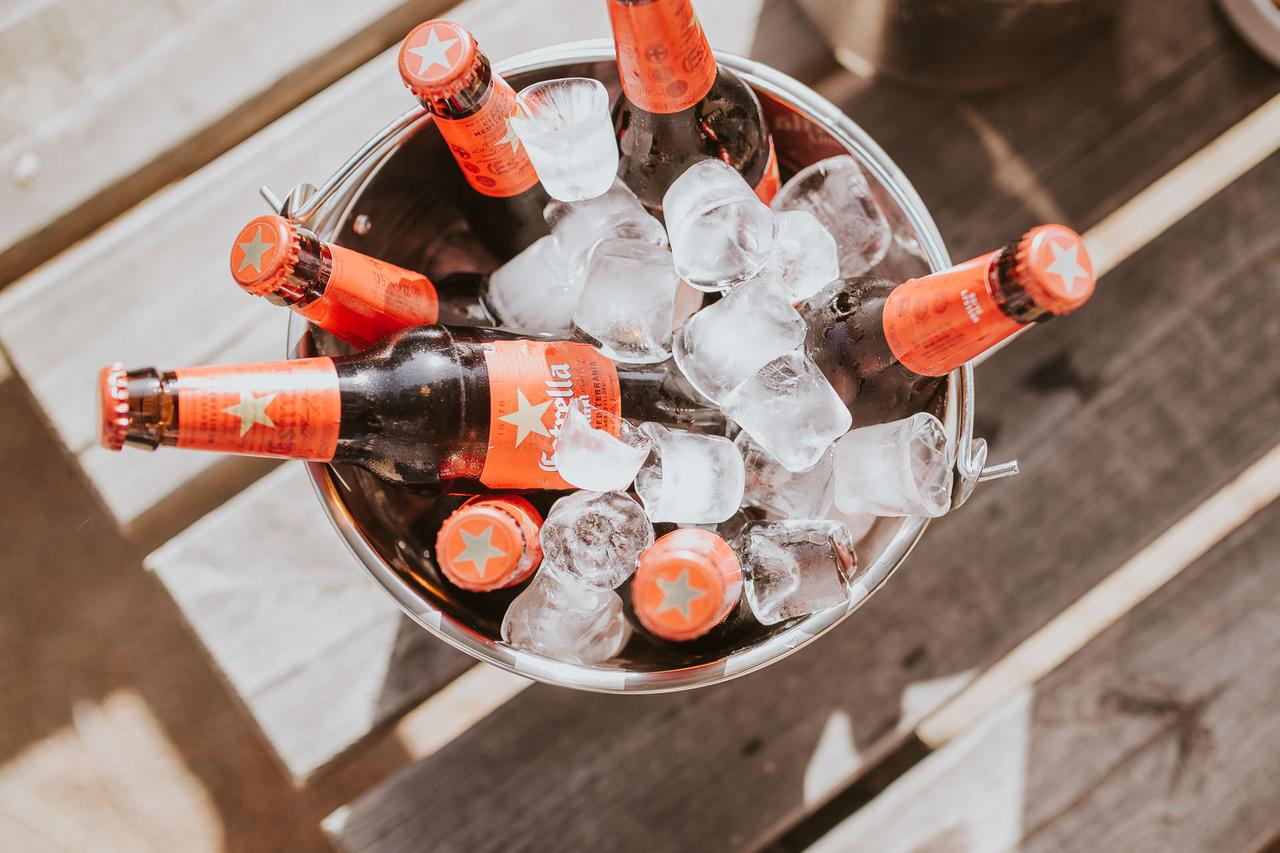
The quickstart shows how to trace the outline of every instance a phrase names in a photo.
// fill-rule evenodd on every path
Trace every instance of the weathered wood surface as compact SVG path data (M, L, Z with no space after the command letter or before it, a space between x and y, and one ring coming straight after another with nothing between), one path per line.
M1111 274L1092 304L1075 319L1048 325L990 361L979 378L981 427L1001 453L1021 458L1024 476L984 488L965 509L933 526L891 588L827 639L766 671L729 685L678 696L617 699L532 687L445 749L350 806L332 828L340 846L350 851L405 851L427 833L444 848L478 849L609 846L614 849L734 849L757 843L821 800L970 678L1073 600L1275 442L1280 367L1274 360L1280 328L1258 321L1279 308L1280 242L1269 194L1280 174L1280 158L1274 156ZM1137 144L1094 152L1118 182L1147 184L1169 165ZM910 174L926 198L943 196L957 164L940 150L929 167ZM1091 79L1065 72L1054 79L1088 111L1086 94L1103 86L1110 71L1101 67ZM1035 155L1043 186L1060 186L1054 166L1064 151L1038 146ZM1170 81L1150 80L1131 106L1144 115ZM1189 119L1209 107L1193 100L1163 109ZM1203 21L1161 21L1195 39ZM1223 129L1189 122L1200 145ZM1274 73L1263 82L1250 76L1247 91L1275 91ZM511 818L500 828L483 818L497 808ZM980 241L984 247L1008 238L992 232ZM1207 95L1194 86L1181 86L1186 97ZM1108 204L1097 203L1090 215L1106 215ZM1222 378L1249 374L1248 385ZM1065 180L1062 193L1081 192ZM1055 136L1070 151L1075 142Z
M282 192L299 182L319 182L379 128L413 104L398 77L393 53L388 51L202 169L156 196L0 294L0 342L112 513L125 527L140 521L152 508L206 477L241 484L269 470L267 463L199 454L115 454L97 447L93 379L99 366L118 358L130 366L176 367L191 364L279 358L284 354L285 316L280 309L239 292L225 270L230 241L244 221L263 211L255 188L266 182ZM609 35L604 3L581 7L558 0L521 3L518 15L502 0L472 0L449 13L475 28L485 49L495 58L572 39ZM698 4L714 43L743 53L753 49L779 62L782 41L756 40L757 15L768 13L766 30L792 45L811 36L782 6L721 0ZM798 51L796 64L785 67L798 72L814 68L813 49Z
M273 2L183 0L141 7L128 13L112 0L54 0L19 4L0 13L0 205L10 214L0 219L0 284L11 281L168 183L187 174L325 87L393 41L413 24L450 5L446 0L367 0L363 2L284 0Z
M869 849L888 852L924 849L956 849L974 853L1012 849L1166 851L1241 850L1275 825L1280 794L1280 720L1273 711L1280 696L1280 521L1280 503L1273 503L1163 589L1030 690L1022 691L976 728L924 760L809 849L817 853Z
M282 467L206 517L146 560L146 565L161 579L235 692L240 697L291 774L297 779L311 774L471 666L467 658L410 623L375 581L357 567L345 544L316 507L311 487L300 464Z

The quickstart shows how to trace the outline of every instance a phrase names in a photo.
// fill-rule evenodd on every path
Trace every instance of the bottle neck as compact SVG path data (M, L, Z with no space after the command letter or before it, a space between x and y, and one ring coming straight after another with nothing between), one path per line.
M298 229L298 260L293 271L269 299L289 307L316 325L357 349L364 349L386 336L407 327L434 324L440 315L438 294L432 282L424 275L321 240L308 230Z
M627 99L638 108L653 113L666 114L682 112L704 99L715 81L718 69L708 41L690 0L609 0L609 10L622 86Z
M1014 247L1006 247L934 274L903 282L890 292L885 302L881 320L885 340L894 358L910 371L925 376L942 376L1004 340L1026 324L1053 316L1038 307L1017 283L1012 273Z
M341 407L337 376L332 358L325 357L256 364L197 367L162 373L150 368L126 374L129 424L124 441L152 449L161 445L238 454L326 461L333 458L338 440Z

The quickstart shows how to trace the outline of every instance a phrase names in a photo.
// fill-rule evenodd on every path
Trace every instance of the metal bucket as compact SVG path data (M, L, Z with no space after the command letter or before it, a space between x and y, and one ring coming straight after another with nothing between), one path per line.
M698 640L676 648L656 646L637 637L610 663L592 666L570 664L509 648L500 641L500 618L513 593L468 594L444 582L425 554L431 501L387 486L361 469L310 464L308 470L322 505L360 562L412 619L444 641L478 659L538 681L586 690L621 693L660 692L715 684L772 664L826 632L869 598L901 564L927 525L923 518L879 519L859 548L860 563L868 567L847 608L830 610L711 646ZM266 187L262 194L283 213L307 224L324 238L411 268L425 268L439 235L459 218L455 200L468 191L428 115L415 108L384 128L319 188L302 184L281 201ZM900 279L949 266L946 250L926 209L906 178L871 139L835 107L802 84L766 66L730 54L717 57L755 88L765 106L784 174L831 155L849 153L859 160L896 233L894 245L878 272ZM957 475L953 504L963 503L979 480L1016 471L1013 463L984 471L986 442L973 438L973 378L968 366L949 375L940 404ZM612 42L596 39L528 53L496 65L517 90L538 80L564 76L592 76L601 80L616 94L618 87ZM299 358L331 349L333 340L313 332L301 318L293 314L289 329L289 355Z

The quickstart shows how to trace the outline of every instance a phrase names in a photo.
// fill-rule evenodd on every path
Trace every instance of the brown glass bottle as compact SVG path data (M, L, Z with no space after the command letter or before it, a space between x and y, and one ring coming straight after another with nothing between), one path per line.
M568 489L555 467L553 443L573 398L582 396L596 408L629 418L681 423L706 428L723 427L721 416L684 396L678 377L663 366L620 367L586 344L546 338L528 338L494 329L423 326L400 331L360 354L336 358L322 357L259 364L198 367L161 373L151 368L126 372L116 364L101 373L102 444L115 450L127 443L150 448L159 446L352 464L366 468L381 479L422 492L481 493L497 489Z
M515 93L502 77L493 71L487 57L479 50L472 34L457 22L435 19L416 26L404 39L399 54L399 70L406 85L432 115L473 192L460 199L473 232L502 257L509 258L548 232L542 212L549 199L509 119L515 107Z
M854 414L856 424L881 423L920 409L934 395L943 376L1028 325L1076 310L1091 296L1096 284L1088 254L1078 234L1062 225L1046 225L1031 229L1017 242L937 273L897 284L867 276L837 281L797 307L809 326L807 350Z
M690 0L607 0L610 14L623 93L615 108L614 119L620 147L619 176L650 209L659 210L666 190L693 162L709 157L719 159L736 168L767 204L780 187L776 156L759 101L750 87L731 71L717 64Z
M441 280L438 287L424 275L318 239L313 232L281 216L260 216L246 224L231 247L230 266L234 280L247 292L287 307L357 349L363 349L391 333L407 327L440 323L456 325L496 325L497 321L483 300L488 277L477 273L452 273Z

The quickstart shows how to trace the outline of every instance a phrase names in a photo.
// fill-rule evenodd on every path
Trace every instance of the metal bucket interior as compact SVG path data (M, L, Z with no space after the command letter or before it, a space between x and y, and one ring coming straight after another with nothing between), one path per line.
M829 630L870 597L903 561L928 522L920 518L880 518L858 548L859 563L870 570L859 580L849 605L760 629L750 637L659 646L636 634L616 659L594 666L570 664L506 647L500 640L501 618L515 590L478 594L461 591L444 580L427 555L431 501L386 485L361 469L309 464L309 472L323 506L358 559L412 619L440 638L476 658L539 681L588 690L610 692L655 692L711 685L773 663ZM388 126L321 187L296 189L281 207L330 241L430 274L446 273L456 254L439 246L460 219L456 202L468 190L428 115L415 108ZM893 246L875 273L896 281L950 265L934 223L910 184L874 142L839 110L804 85L766 66L728 54L717 57L755 88L765 108L785 178L804 165L844 152L857 158L895 231ZM517 90L539 80L567 76L598 77L616 96L618 83L611 42L602 40L565 45L521 55L496 66ZM986 445L972 439L972 377L967 368L950 374L939 401L953 459L957 461L957 504L971 491ZM288 350L294 358L342 348L292 314Z

